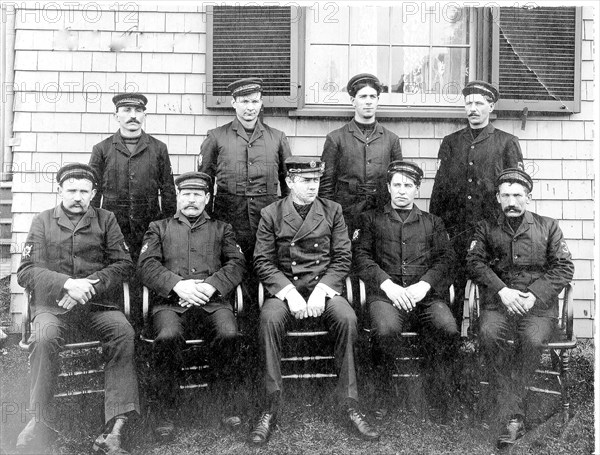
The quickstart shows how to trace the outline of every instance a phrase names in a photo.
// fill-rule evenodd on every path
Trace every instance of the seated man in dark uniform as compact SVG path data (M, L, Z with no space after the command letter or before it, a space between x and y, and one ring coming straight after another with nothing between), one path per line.
M169 440L173 435L174 428L173 419L178 387L177 377L181 366L181 351L185 344L185 334L198 332L198 328L204 328L213 342L213 362L220 363L215 370L234 387L232 363L235 357L235 349L238 330L233 309L228 298L242 279L245 268L245 260L230 224L211 218L204 210L210 199L211 178L202 172L189 172L176 178L177 194L177 213L172 217L151 223L144 237L138 265L141 282L158 296L152 308L153 327L155 332L153 372L155 381L154 393L158 408L164 409L159 413L155 433L161 440ZM229 428L239 427L241 419L231 413L222 417L222 423Z
M58 192L62 202L54 208L42 212L33 219L18 271L18 282L31 293L31 312L32 316L30 410L35 415L18 437L17 448L21 453L39 453L45 449L53 432L53 414L51 406L56 381L60 347L76 332L92 332L101 340L105 359L105 413L106 431L95 440L94 449L105 453L124 454L129 453L121 448L121 433L130 413L139 413L138 383L133 361L134 351L134 331L122 312L116 296L122 295L122 283L133 273L133 264L114 214L103 209L91 207L90 203L96 192L97 177L93 169L86 164L74 163L63 166L57 173Z
M481 310L479 321L479 337L484 358L491 373L490 384L497 393L498 417L507 422L497 441L498 448L513 445L525 432L524 417L525 411L523 402L527 392L526 387L541 361L541 351L554 332L558 315L558 295L573 277L574 267L569 250L557 221L528 211L527 206L531 200L532 180L528 174L518 168L509 168L500 173L496 181L497 196L502 212L496 220L484 220L477 225L467 256L467 266L474 281L480 286ZM511 338L516 339L514 349L505 341Z
M358 392L353 348L357 338L357 322L355 313L345 298L341 296L351 263L351 248L341 206L334 202L317 197L320 179L324 166L318 158L294 156L286 159L287 173L286 182L291 191L289 196L268 206L261 211L254 256L255 269L269 296L261 309L259 334L262 354L265 361L265 376L266 398L261 416L250 434L250 443L265 444L273 430L280 407L282 386L281 363L282 342L288 326L294 318L299 319L320 317L335 341L335 358L338 375L338 398L353 429L366 439L377 439L379 435L358 411Z
M414 325L423 335L422 339L427 351L428 385L427 389L431 405L445 414L454 383L452 369L460 334L449 306L448 291L453 279L452 268L455 255L441 219L419 209L414 203L424 173L416 164L406 161L392 161L387 170L388 190L392 198L384 208L371 210L361 216L359 227L353 234L353 249L356 274L365 281L373 338L373 356L380 371L378 389L379 398L383 400L386 390L393 390L391 380L398 342L395 338L410 325Z

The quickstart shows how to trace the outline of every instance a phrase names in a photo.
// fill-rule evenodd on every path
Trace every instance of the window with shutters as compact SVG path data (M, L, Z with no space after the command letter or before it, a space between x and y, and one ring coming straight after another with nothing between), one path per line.
M226 87L233 81L248 77L259 77L264 80L263 95L265 107L297 107L298 72L296 55L298 42L297 22L292 14L298 8L284 7L234 6L208 6L207 11L207 65L207 106L212 107L229 107L230 94Z
M207 63L207 107L229 107L228 84L238 78L254 76L262 77L265 82L265 107L289 107L291 115L346 115L351 108L345 86L350 76L362 72L376 73L385 87L380 99L380 116L458 117L463 115L461 91L467 81L475 79L489 80L499 87L501 98L495 110L521 111L526 107L531 111L578 112L580 99L581 8L467 8L455 3L439 4L412 4L409 11L403 3L396 6L353 7L327 3L332 10L326 11L316 4L311 7L252 7L216 6L208 8Z
M580 111L580 73L581 9L574 7L554 8L550 7L516 8L503 7L492 10L493 24L493 47L492 58L493 64L492 81L500 90L500 100L497 106L497 110L521 110L525 108L532 111L551 111L571 113Z

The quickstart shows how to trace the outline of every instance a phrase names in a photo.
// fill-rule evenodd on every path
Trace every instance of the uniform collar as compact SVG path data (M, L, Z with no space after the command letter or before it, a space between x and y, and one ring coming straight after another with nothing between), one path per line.
M396 211L392 206L390 201L384 207L384 212L392 219L399 222L403 222ZM415 221L421 216L422 212L417 206L417 205L413 203L413 206L409 215L404 222L405 223L411 222Z
M206 221L211 219L210 215L207 214L206 210L204 210L192 226L189 221L188 218L178 209L174 216L175 219L191 228L199 226L205 223Z
M149 135L142 129L139 141L134 152L130 154L129 150L123 141L123 137L119 130L113 135L112 142L116 148L124 153L133 155L139 153L147 148L149 143Z
M364 137L359 127L356 123L354 117L347 125L349 131L356 137L364 141ZM376 119L374 128L373 133L369 139L370 141L378 137L383 134L383 128Z
M88 209L79 222L76 228L68 217L63 208L62 203L61 203L54 208L53 218L57 219L57 223L61 226L67 229L75 232L82 229L90 224L92 219L97 217L95 208L90 205Z
M237 117L236 115L232 123L232 129L236 131L242 131L246 132L243 126ZM255 125L255 129L257 129L261 132L265 130L264 123L263 125L261 121L259 116Z
M495 132L495 128L490 121L482 130L477 137L473 140L471 133L471 128L468 124L464 131L464 135L471 141L473 141L473 143L477 143L482 141L486 139Z
M526 210L523 216L523 220L521 224L515 233L515 235L528 230L530 225L534 223L533 215L530 211ZM513 233L512 229L509 224L508 220L505 214L501 213L497 219L497 224L502 228L508 232Z

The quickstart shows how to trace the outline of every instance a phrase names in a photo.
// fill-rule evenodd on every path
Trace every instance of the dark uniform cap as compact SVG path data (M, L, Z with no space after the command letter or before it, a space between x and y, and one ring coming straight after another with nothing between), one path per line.
M463 88L462 93L465 97L471 94L480 94L487 97L491 98L494 103L498 101L499 97L499 93L497 89L492 85L484 81L476 80L467 83L465 87Z
M325 167L325 163L321 162L320 157L308 156L292 156L285 159L285 164L288 174L295 175L306 173L313 173L317 172L322 175L324 171Z
M246 78L235 81L227 86L228 89L231 93L233 97L242 96L257 92L262 92L263 79L259 78Z
M112 99L116 109L122 106L127 106L140 107L146 110L146 105L148 101L146 97L142 94L138 93L124 93L122 94L115 95Z
M175 179L175 184L179 190L188 189L198 189L202 190L209 191L211 186L211 177L203 172L189 172L182 174Z
M371 82L377 87L378 87L377 91L380 92L381 90L381 84L378 78L372 74L366 73L362 73L357 75L356 75L349 80L347 84L347 90L350 96L354 97L357 91L355 87L358 83L365 82Z
M94 188L97 184L98 180L96 173L93 168L86 164L82 163L72 163L62 166L58 171L56 177L58 184L61 185L65 180L70 179L86 179L92 182Z
M413 162L401 160L396 160L389 163L387 170L388 174L402 173L412 179L415 183L415 185L419 186L424 175L424 174L421 168Z
M499 174L496 181L496 185L497 189L502 183L516 183L520 184L526 188L528 192L531 192L533 187L533 181L527 173L522 170L515 168L507 168Z

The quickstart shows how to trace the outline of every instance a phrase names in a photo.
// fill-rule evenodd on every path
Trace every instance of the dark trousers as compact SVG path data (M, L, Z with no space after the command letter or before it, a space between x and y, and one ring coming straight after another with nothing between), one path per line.
M210 360L215 379L223 379L235 387L235 383L232 379L235 373L234 366L236 355L237 337L238 333L236 320L232 309L224 307L210 313L201 308L193 307L182 313L167 309L162 309L153 315L153 326L155 334L155 341L153 347L153 367L154 383L152 388L159 405L172 410L175 406L179 384L178 380L183 362L183 352L186 338L204 338L210 342Z
M369 305L369 313L371 322L373 357L375 365L379 371L377 383L378 395L383 396L392 389L391 379L397 353L400 332L411 330L420 332L425 353L425 364L428 374L428 395L436 399L443 393L452 390L454 375L453 366L456 356L460 334L451 311L446 302L438 299L419 303L416 308L409 312L395 308L390 301L384 299L372 301Z
M52 425L53 414L49 406L53 398L59 365L58 364L60 348L66 343L70 342L76 332L88 334L92 332L93 336L100 339L105 363L105 422L109 422L115 416L133 411L140 412L137 377L133 359L134 353L134 331L121 311L92 311L89 306L77 306L68 313L56 316L50 313L41 313L34 317L31 336L32 348L30 356L31 372L30 411L40 412L40 420Z
M354 347L358 336L356 315L347 300L340 296L336 296L331 299L327 299L324 312L320 317L323 325L329 332L334 342L335 367L338 374L337 392L339 401L342 405L347 399L358 400L358 393L354 354ZM281 357L283 339L289 326L294 318L286 303L276 298L270 298L265 301L260 314L260 343L265 371L264 377L267 396L282 390Z
M487 310L483 309L480 316L479 332L481 348L485 363L491 374L490 381L497 392L498 416L503 419L515 414L525 415L523 401L527 392L526 387L540 364L543 347L550 339L556 325L555 319L527 314L523 316L512 316L501 310ZM506 339L515 339L515 344L514 348L507 344Z

